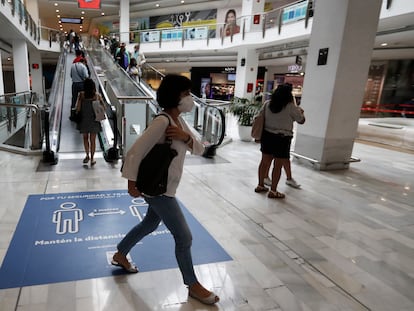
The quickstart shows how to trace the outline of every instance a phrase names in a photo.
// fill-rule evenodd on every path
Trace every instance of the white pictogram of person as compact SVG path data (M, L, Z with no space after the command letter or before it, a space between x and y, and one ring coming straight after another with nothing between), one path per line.
M61 209L53 212L53 221L56 225L56 234L77 233L79 230L79 222L83 220L83 212L80 208L75 208L77 203L71 202L65 202L60 205Z
M142 198L135 198L131 200L132 205L129 206L130 211L133 216L138 218L141 222L143 219L143 217L146 215L141 215L141 213L138 208L139 207L148 206L148 203Z

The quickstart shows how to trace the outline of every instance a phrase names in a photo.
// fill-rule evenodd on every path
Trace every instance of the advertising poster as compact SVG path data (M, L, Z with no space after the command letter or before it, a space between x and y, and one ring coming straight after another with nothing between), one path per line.
M185 31L187 39L204 39L208 36L211 38L215 37L216 27L217 9L212 9L210 10L196 11L168 14L170 15L154 16L150 17L149 22L149 29L158 29L173 28L168 34L163 40L178 40L182 38L183 34L182 29L176 29L183 27L189 30Z

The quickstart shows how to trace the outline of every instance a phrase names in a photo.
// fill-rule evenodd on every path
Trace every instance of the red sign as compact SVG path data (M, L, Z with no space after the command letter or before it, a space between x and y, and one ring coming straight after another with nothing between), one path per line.
M253 25L254 24L260 24L260 14L256 15L254 15Z
M101 7L101 1L99 0L78 0L78 7L84 9L100 9Z
M39 69L40 66L38 65L40 64L34 63L32 65L33 70L34 69Z
M248 83L247 86L247 93L251 93L253 90L253 83Z

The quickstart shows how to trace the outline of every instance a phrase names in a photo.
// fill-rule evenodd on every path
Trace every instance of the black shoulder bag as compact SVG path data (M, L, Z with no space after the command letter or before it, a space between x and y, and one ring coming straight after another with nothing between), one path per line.
M163 195L167 190L168 174L169 167L173 159L178 154L176 150L171 148L172 140L167 138L164 143L155 145L144 158L141 162L139 167L136 182L136 188L142 193L151 196ZM163 115L169 119L169 126L171 123L170 118L164 114L160 114L155 117Z

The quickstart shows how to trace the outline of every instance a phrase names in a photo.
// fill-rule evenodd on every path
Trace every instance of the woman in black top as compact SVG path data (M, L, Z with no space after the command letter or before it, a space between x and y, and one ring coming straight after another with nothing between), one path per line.
M90 159L91 165L97 164L94 157L96 146L96 136L102 129L100 122L95 120L96 117L93 106L94 102L102 106L104 110L104 106L101 95L96 92L96 88L95 83L92 79L88 78L84 82L84 91L79 93L76 105L76 112L81 114L81 120L78 125L78 129L83 136L84 149L86 154L86 156L82 162L86 164Z

